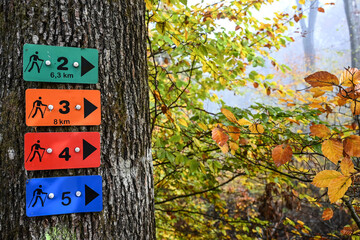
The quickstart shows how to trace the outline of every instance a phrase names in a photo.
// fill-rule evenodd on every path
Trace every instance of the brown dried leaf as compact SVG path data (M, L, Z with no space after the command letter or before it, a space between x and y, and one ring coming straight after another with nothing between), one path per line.
M360 113L360 102L359 102L356 100L352 101L351 100L351 104L350 108L353 115L359 115Z
M275 147L272 152L272 157L276 166L278 167L288 162L292 159L293 152L291 148L288 144L283 144Z
M325 141L322 144L322 151L325 156L326 157L336 165L343 155L343 145L341 141L340 140L330 139Z
M333 210L330 208L326 208L323 213L322 216L322 218L324 221L329 220L333 217Z
M347 154L352 157L360 157L360 136L354 135L348 136L350 137L345 138L344 143L344 150L346 153Z
M313 87L326 87L336 85L340 84L339 83L339 79L334 75L328 72L324 71L318 71L320 72L316 72L306 77L305 80L308 83Z
M222 128L218 127L217 127L212 130L212 139L221 147L225 145L229 138L229 137Z

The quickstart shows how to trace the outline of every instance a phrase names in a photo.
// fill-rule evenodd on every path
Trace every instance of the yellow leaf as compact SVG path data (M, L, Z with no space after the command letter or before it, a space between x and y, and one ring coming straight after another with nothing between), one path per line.
M230 142L229 144L232 154L234 155L237 150L239 149L239 145L238 144L234 142Z
M221 151L225 154L228 153L229 149L229 147L227 143L222 146L220 146Z
M330 129L326 126L322 124L317 124L310 126L311 135L314 136L316 136L322 138L326 138L331 135L331 133Z
M197 138L193 137L192 139L195 144L197 147L201 147L201 143Z
M328 187L328 195L331 203L334 203L344 196L344 195L348 189L351 185L352 182L350 177L341 175L331 181Z
M343 70L343 71L341 75L339 81L340 79L340 84L344 86L349 87L356 85L359 83L360 83L360 73L357 68L350 68Z
M312 92L314 98L316 98L325 94L325 91L321 90L323 89L317 88L313 88L309 90L311 91L309 92Z
M238 122L239 125L250 125L253 124L249 121L245 119L239 119Z
M324 221L329 220L333 217L333 210L330 208L326 208L323 213L322 216L322 218Z
M177 120L179 121L178 122L182 125L186 127L188 127L188 125L187 121L181 118Z
M262 125L260 124L252 124L249 128L249 130L253 133L258 133L262 134L264 131L264 129Z
M344 140L344 150L349 156L354 157L360 157L360 136L354 135L352 135L348 137Z
M225 145L229 138L229 137L222 128L217 127L212 130L212 139L221 147Z
M317 187L328 187L330 183L332 180L337 178L337 177L341 176L341 173L337 171L333 170L325 170L316 174L316 175L313 180L312 184Z
M306 77L305 80L308 83L313 87L326 87L336 85L340 84L339 83L339 79L334 75L328 72L324 71L318 71Z
M350 176L352 172L353 173L356 172L354 168L354 165L352 161L349 157L345 157L341 162L340 164L341 172L342 172L344 176Z
M300 5L301 4L305 4L305 0L299 0Z
M313 103L309 104L310 107L313 108L324 108L318 103Z
M237 123L237 119L236 118L231 111L228 110L224 108L222 108L221 111L229 121L234 122L232 123Z
M341 141L332 139L330 139L325 141L322 144L322 151L325 156L326 157L332 162L336 165L343 155L343 145Z
M199 126L202 130L207 131L207 126L203 123L199 122L201 123L198 123Z
M275 147L272 151L272 157L276 166L278 167L288 162L292 159L293 152L291 148L288 144L283 144Z

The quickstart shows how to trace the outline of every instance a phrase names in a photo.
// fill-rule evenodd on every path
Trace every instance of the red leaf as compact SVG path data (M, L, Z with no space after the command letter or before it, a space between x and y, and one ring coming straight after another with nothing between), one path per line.
M324 13L325 11L321 6L320 8L319 6L318 11Z

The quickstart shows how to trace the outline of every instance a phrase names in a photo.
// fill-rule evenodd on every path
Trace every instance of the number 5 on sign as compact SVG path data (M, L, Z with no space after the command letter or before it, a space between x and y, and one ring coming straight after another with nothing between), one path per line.
M101 114L100 91L96 90L68 90L46 89L27 89L25 94L26 114L26 124L29 126L63 126L96 125L100 125L101 119Z

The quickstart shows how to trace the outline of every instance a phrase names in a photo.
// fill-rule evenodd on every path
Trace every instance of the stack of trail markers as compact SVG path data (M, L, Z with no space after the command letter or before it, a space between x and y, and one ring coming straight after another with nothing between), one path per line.
M96 168L100 167L100 132L29 132L24 135L24 162L26 171L46 171L59 169ZM28 217L86 212L101 212L103 207L102 196L102 177L97 175L89 176L71 176L44 178L34 178L26 180L26 213ZM25 93L25 103L26 125L35 127L40 126L82 126L101 125L101 103L99 90L37 89L27 89ZM23 77L25 81L61 83L88 84L98 84L98 51L94 49L25 44L23 48Z

